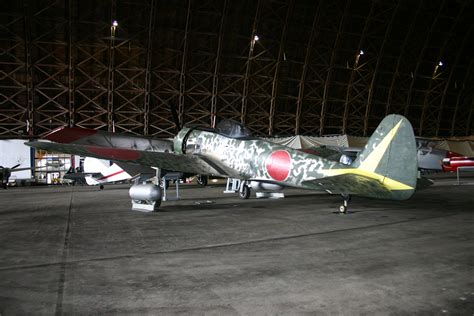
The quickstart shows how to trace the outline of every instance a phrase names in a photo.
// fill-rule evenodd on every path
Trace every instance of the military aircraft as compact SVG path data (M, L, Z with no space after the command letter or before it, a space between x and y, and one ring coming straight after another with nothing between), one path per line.
M241 124L233 121L223 121L214 128L184 126L172 141L133 136L129 136L94 130L78 128L61 128L50 133L45 139L53 142L36 141L25 144L38 149L48 150L138 164L153 167L196 174L211 175L241 179L240 196L247 199L250 194L250 183L255 182L276 190L282 187L291 187L318 190L341 195L344 201L339 208L340 212L346 213L350 196L355 195L379 199L402 200L410 198L414 193L417 181L417 155L415 139L410 122L402 116L393 114L384 118L354 162L348 165L272 143L252 136ZM161 190L157 185L137 184L130 189L131 202L142 203L154 201L153 211L160 206Z
M3 189L6 189L12 172L24 171L25 170L29 170L33 169L31 167L25 168L17 168L21 165L19 164L16 165L10 168L0 166L0 182Z

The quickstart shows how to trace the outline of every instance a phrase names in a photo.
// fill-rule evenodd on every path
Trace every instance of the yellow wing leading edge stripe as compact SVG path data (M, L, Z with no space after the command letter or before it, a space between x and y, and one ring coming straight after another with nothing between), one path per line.
M400 120L374 149L360 164L358 168L332 169L323 170L323 173L327 176L334 176L348 174L354 174L364 176L381 182L390 190L410 190L415 188L380 174L375 173L375 171L378 166L390 143L393 139L401 125L402 120Z

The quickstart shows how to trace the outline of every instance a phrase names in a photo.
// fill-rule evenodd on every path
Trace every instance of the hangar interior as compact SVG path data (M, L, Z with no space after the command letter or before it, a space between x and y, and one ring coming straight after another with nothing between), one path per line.
M152 141L172 139L183 125L213 127L226 118L241 123L256 136L288 146L314 146L316 139L348 146L364 144L383 118L393 113L407 117L419 139L440 144L436 149L461 153L471 164L474 160L474 2L466 0L316 0L126 0L38 0L19 0L0 3L0 165L25 167L17 177L35 177L46 183L54 183L65 171L81 163L80 156L25 147L24 142L43 138L61 127L85 128L100 132L126 133ZM464 178L456 182L452 174L437 173L427 189L418 191L406 202L353 196L349 213L335 211L342 197L345 203L352 198L292 187L285 190L284 199L239 199L237 194L223 194L223 184L183 185L180 199L167 201L158 212L130 212L129 185L114 185L98 191L97 186L64 186L18 187L0 191L0 314L154 314L268 315L279 314L350 315L470 315L474 313L472 167ZM0 168L2 177L11 170Z
M219 119L228 118L242 122L257 136L270 136L346 134L357 136L370 136L380 120L388 113L404 114L412 123L417 136L468 136L473 134L473 4L469 1L301 1L295 0L225 1L115 1L22 1L3 3L1 28L2 106L0 113L0 138L35 138L61 126L75 126L159 137L173 137L176 131L169 106L176 107L181 123L214 126Z

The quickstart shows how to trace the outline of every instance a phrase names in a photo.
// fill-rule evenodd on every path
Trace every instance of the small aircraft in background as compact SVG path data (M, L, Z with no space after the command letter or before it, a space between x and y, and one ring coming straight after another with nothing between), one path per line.
M449 157L443 159L442 165L443 171L448 172L454 172L458 170L458 168L463 167L469 167L474 168L474 157L463 156L455 153L450 152L450 153Z
M0 182L3 189L7 189L7 186L12 172L17 172L26 170L30 170L33 168L29 167L23 168L17 168L22 164L18 164L10 168L0 166Z
M104 189L105 184L129 181L135 181L139 183L147 181L156 176L156 170L150 167L126 163L120 162L116 163L108 160L104 160L90 157L85 157L83 162L81 171L71 168L62 178L72 182L72 184L86 184L92 186L98 185L101 190ZM164 170L161 172L162 180L161 185L168 187L170 181L185 181L194 176L186 173L173 172L173 173ZM207 177L196 175L197 183L202 186L207 186Z
M89 157L85 157L83 165L83 171L69 170L63 177L63 179L70 180L73 184L77 184L98 185L101 190L104 188L104 184L123 181L129 180L133 177L115 163L111 163L108 161Z
M276 189L286 186L323 191L343 196L343 203L339 208L340 212L346 213L351 194L379 199L402 200L410 198L415 191L418 173L416 143L411 124L405 117L392 114L384 118L354 162L348 165L337 162L253 137L244 126L234 121L223 120L214 128L184 126L172 141L143 137L122 135L89 129L63 127L52 132L44 138L50 142L39 141L27 142L26 145L39 149L49 150L122 162L194 174L210 175L241 179L240 194L242 198L248 198L250 194L250 182L256 182L270 185ZM133 203L149 205L148 210L155 210L160 206L162 190L158 185L146 184L136 184L131 187L129 193Z

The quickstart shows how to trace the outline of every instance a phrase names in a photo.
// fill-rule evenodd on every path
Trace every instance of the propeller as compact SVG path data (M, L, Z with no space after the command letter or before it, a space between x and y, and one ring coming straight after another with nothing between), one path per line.
M9 169L13 169L12 170L20 166L20 164L16 164L18 165L15 165Z

